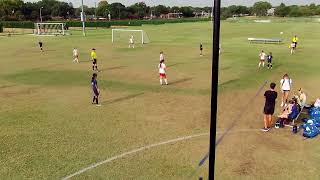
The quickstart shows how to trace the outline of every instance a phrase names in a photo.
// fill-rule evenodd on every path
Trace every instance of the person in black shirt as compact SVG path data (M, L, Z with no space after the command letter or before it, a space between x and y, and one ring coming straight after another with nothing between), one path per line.
M95 73L93 73L91 81L91 84L93 92L93 105L95 102L97 106L101 106L99 104L99 100L98 100L100 93L100 91L98 87L97 78L97 74Z
M269 131L272 123L272 116L274 113L277 96L277 92L275 90L276 85L275 83L271 83L270 86L270 90L267 90L264 94L265 99L264 114L264 128L261 129L262 131L267 132Z
M42 41L39 41L39 46L41 50L42 52L43 50L43 45Z
M204 44L200 43L200 56L203 56L203 45Z
M268 69L272 69L272 60L273 58L272 53L271 51L267 57L267 62L268 64L267 65Z

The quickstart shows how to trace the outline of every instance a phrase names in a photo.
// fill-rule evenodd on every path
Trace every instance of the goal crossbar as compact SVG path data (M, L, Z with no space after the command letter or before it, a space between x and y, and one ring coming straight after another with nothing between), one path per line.
M65 35L65 30L66 24L64 23L35 23L35 33L33 34L40 35L49 35L47 34L56 35ZM51 32L46 32L48 30ZM57 30L54 32L52 31Z

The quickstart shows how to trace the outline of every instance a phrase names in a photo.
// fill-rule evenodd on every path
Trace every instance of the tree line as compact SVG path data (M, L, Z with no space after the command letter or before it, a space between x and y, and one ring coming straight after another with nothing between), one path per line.
M242 15L247 15L264 16L271 15L267 13L269 12L267 11L274 7L274 11L271 11L272 15L280 17L290 17L313 16L320 15L320 4L318 5L317 5L313 3L309 5L301 5L303 6L293 5L287 6L283 3L282 2L279 6L273 7L269 2L261 1L260 2L256 2L252 7L241 6L237 6L233 5L228 7L223 7L221 11L221 16L225 18Z
M49 20L53 20L76 19L80 17L81 7L75 8L72 3L69 3L56 0L43 0L36 2L25 2L22 0L0 0L0 20L5 21L40 21L40 10L42 15L41 17L44 21ZM108 18L109 13L112 19L141 19L152 16L154 17L158 17L162 14L173 13L180 13L185 17L193 17L195 12L204 12L211 13L212 7L192 7L188 6L184 7L178 7L176 6L170 7L162 5L154 6L148 6L143 2L139 2L129 6L126 6L120 3L113 3L109 4L106 0L102 0L97 5L97 7L92 7L84 6L84 11L87 17L101 17ZM251 7L233 5L228 7L223 7L221 10L221 14L222 18L226 18L235 16L248 15L264 16L268 15L268 10L273 7L270 3L262 1L256 3ZM311 16L320 15L320 5L313 4L301 6L293 5L288 7L283 3L276 7L274 7L274 16L287 17Z

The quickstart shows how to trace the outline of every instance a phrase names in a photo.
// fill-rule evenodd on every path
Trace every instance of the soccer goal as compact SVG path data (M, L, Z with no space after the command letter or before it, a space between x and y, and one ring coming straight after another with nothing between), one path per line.
M135 43L139 43L144 44L150 43L150 40L146 32L142 30L138 30L120 29L112 29L112 43L119 42L129 42L130 37L133 36L135 41Z
M66 33L66 24L64 23L35 23L35 27L34 34L37 35L65 35Z

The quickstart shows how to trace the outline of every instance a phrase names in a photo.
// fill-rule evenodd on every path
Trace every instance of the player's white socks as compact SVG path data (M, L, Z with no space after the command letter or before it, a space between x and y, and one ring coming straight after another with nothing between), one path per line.
M160 85L162 85L162 79L160 79Z
M168 83L167 79L164 79L164 80L166 84L167 86L168 84Z
M263 62L262 64L263 68L265 66L265 62Z

